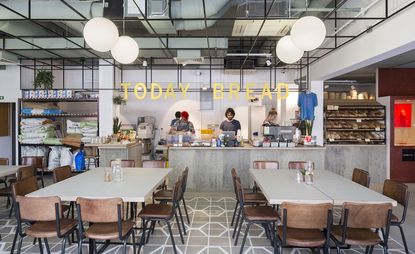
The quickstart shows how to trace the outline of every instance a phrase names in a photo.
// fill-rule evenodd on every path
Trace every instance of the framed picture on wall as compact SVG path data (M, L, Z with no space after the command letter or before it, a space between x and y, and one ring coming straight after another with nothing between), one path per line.
M412 124L412 104L410 103L400 103L394 105L394 127L397 128L411 128Z

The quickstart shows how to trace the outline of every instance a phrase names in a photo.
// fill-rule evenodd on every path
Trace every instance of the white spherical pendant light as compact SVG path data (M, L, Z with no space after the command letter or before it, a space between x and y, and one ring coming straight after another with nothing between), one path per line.
M83 33L86 43L93 49L97 51L104 52L109 51L116 44L119 35L118 30L114 23L108 19L101 17L95 17L87 22L84 28Z
M297 48L292 42L290 36L285 36L279 40L277 44L276 49L277 57L283 62L289 64L294 63L301 59L303 55L304 51Z
M120 36L117 42L113 48L111 49L111 53L114 59L120 63L125 64L129 64L133 62L137 59L139 53L139 49L138 45L135 40L128 36Z
M296 21L293 26L290 33L292 41L296 47L302 50L307 51L313 50L320 46L324 40L326 35L326 29L325 25L322 20L316 17L312 16L305 16Z

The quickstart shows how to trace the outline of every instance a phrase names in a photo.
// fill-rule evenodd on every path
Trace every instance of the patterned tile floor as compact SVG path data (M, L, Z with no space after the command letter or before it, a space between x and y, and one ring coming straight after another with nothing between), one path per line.
M235 201L231 193L187 193L186 198L191 224L186 226L187 234L185 237L185 244L182 244L177 230L177 225L173 223L173 231L178 249L178 253L201 254L222 254L239 253L240 245L234 247L232 236L233 231L230 227ZM166 224L156 225L156 230L140 253L148 254L162 254L173 253L173 251ZM0 232L3 238L0 244L0 253L10 253L11 245L16 226L15 219L8 219L8 211L5 207L5 198L0 199ZM262 229L257 226L252 226L244 250L245 254L257 254L274 253ZM400 240L400 236L396 234L398 231L392 230L390 245L390 253L404 253ZM28 238L23 243L22 253L39 253L39 246L32 244L32 239ZM53 253L60 253L60 243L55 239L50 239L49 244ZM111 245L106 249L105 253L122 253L122 248L117 245ZM284 253L312 253L307 249L285 249ZM341 251L345 253L364 253L364 249L359 247L348 250ZM66 247L66 253L76 253L78 247L74 244ZM381 253L381 248L375 248L375 253ZM87 247L85 244L83 248L83 253L87 253ZM132 248L130 248L127 253L133 253ZM334 254L336 250L332 250Z

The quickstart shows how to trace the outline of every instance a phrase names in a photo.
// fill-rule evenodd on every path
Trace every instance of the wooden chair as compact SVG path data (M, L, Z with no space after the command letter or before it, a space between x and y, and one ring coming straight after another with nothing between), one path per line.
M58 167L53 170L53 177L54 183L56 183L67 179L73 176L72 170L70 166L67 165L67 166ZM72 218L74 218L74 210L75 204L73 201L68 203L66 202L62 204L62 210L67 212L66 218L68 218L70 213L72 213Z
M315 254L314 249L317 248L320 254L319 248L323 248L325 254L329 253L330 249L330 234L332 222L332 216L333 206L331 203L311 204L305 204L284 202L281 204L282 218L282 225L277 228L277 244L274 246L279 249L279 253L282 253L283 247L291 246L307 248L311 248Z
M188 224L190 224L190 221L185 201L184 194L186 192L187 180L189 170L187 166L184 171L182 173L182 181L183 179L182 185L182 189L181 194L178 198L177 206L181 220L184 233L185 236L186 234L186 229L183 220L182 212L180 206L180 202L183 202L183 204L185 211L187 219ZM165 203L172 202L173 194L173 190L171 189L167 189L163 190L160 190L154 193L153 196L153 204L154 202L155 201L159 201L161 203Z
M256 169L279 169L279 162L277 161L253 161L253 168ZM253 192L256 192L261 191L259 187L258 187L256 182L254 180Z
M344 202L341 215L341 224L332 226L331 238L336 245L337 251L338 254L340 253L340 245L357 245L366 246L366 253L372 253L374 245L380 244L383 248L384 254L388 254L388 242L390 225L392 214L392 206L390 203L370 204ZM382 239L378 234L380 228L383 236Z
M110 163L110 167L112 167L114 165L119 161L121 162L121 167L135 167L135 161L133 160L111 160Z
M402 214L399 219L395 214L392 214L391 222L391 226L396 226L399 228L401 235L406 254L409 254L409 252L406 240L402 226L406 219L407 209L408 209L409 197L410 193L407 185L388 179L384 181L383 190L383 195L387 196L397 201L403 208Z
M253 161L253 168L256 169L279 169L279 162L277 161Z
M241 179L238 176L235 168L232 168L231 172L232 176L232 180L235 194L236 203L233 214L231 225L232 227L236 217L236 222L234 227L234 231L232 237L233 238L235 237L239 221L240 221L241 217L242 209L240 209L240 200L238 191L237 186L237 182L236 184L237 179ZM244 192L244 205L258 205L265 204L267 203L267 199L265 197L262 193L254 192Z
M23 156L21 159L21 164L24 165L30 166L34 166L37 171L37 175L38 181L41 181L42 187L43 189L44 185L44 171L46 166L44 164L44 156Z
M97 251L96 240L105 240L118 239L123 242L124 248L123 253L126 253L127 241L132 235L133 253L136 253L135 234L133 227L134 223L131 221L127 221L123 220L123 200L120 198L98 199L87 199L78 197L76 201L77 205L78 219L78 225L80 236L78 243L78 252L82 247L82 242L83 238L89 238L92 242L95 253L99 253ZM83 225L85 223L89 223L90 225L86 230Z
M369 172L361 169L356 168L353 170L352 181L357 183L365 187L369 188L370 183L370 179Z
M242 226L244 220L247 224L243 240L241 246L240 250L240 254L242 254L248 233L251 225L254 224L259 224L263 226L265 230L267 237L269 237L273 246L275 243L274 235L275 236L274 226L278 219L278 215L276 211L272 207L266 206L251 206L247 207L245 203L245 196L244 191L241 185L239 176L235 181L238 194L239 206L242 212L242 216L240 222L238 232L235 241L236 246Z
M293 170L307 169L307 163L309 162L305 161L289 161L288 165L288 169ZM314 161L313 163L313 168L314 166Z
M72 219L62 219L60 203L61 201L59 197L30 197L16 196L16 210L17 232L20 237L17 251L20 253L24 237L29 236L38 239L40 251L41 254L43 251L42 239L43 239L49 254L50 250L47 238L56 237L62 239L61 249L61 253L65 253L65 247L66 241L70 234L74 232L78 232L76 220ZM30 222L30 226L23 229L23 223Z
M61 166L63 167L58 167L53 170L53 177L54 183L56 183L64 180L69 178L73 176L72 170L70 166Z
M166 166L167 162L163 160L143 160L142 163L142 167L145 168L166 168Z
M35 174L30 177L25 178L21 180L15 182L11 184L11 191L13 199L12 208L10 209L9 218L11 215L12 210L13 212L13 207L15 207L15 201L17 196L24 196L39 189L38 184L38 182ZM13 241L12 248L10 253L14 253L14 250L17 239L18 233L16 228L16 232Z
M10 204L9 219L11 216L11 214L14 208L14 202L10 201L13 200L12 195L11 185L15 182L21 180L31 177L36 176L36 169L32 166L27 166L23 167L20 167L17 172L17 178L13 178L9 180L10 185L5 184L5 188L0 189L0 196L2 196L7 197L7 201L6 206L7 208Z
M182 187L182 177L179 177L173 188L172 201L172 205L166 204L150 204L145 206L140 212L138 216L142 219L143 231L139 248L137 253L140 253L141 248L146 241L145 237L148 221L155 225L153 222L162 221L166 223L169 231L174 253L177 254L177 252L173 234L171 228L170 221L174 216L176 220L179 233L181 238L182 244L184 244L184 240L176 210L179 199L181 195Z
M0 165L9 165L9 159L7 158L0 158Z

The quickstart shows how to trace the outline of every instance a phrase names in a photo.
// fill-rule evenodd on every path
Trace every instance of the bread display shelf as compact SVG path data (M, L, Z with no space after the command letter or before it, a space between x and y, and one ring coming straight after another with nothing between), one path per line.
M325 130L325 140L327 144L355 144L357 143L370 145L373 144L386 144L386 134L385 107L379 104L369 105L326 105L324 108L325 112L324 113L325 120L324 124Z
M20 117L23 118L36 118L43 117L47 118L54 117L62 117L60 118L69 117L74 118L93 117L98 117L98 114L96 113L67 113L65 114L30 114L32 115L26 114L20 114Z

